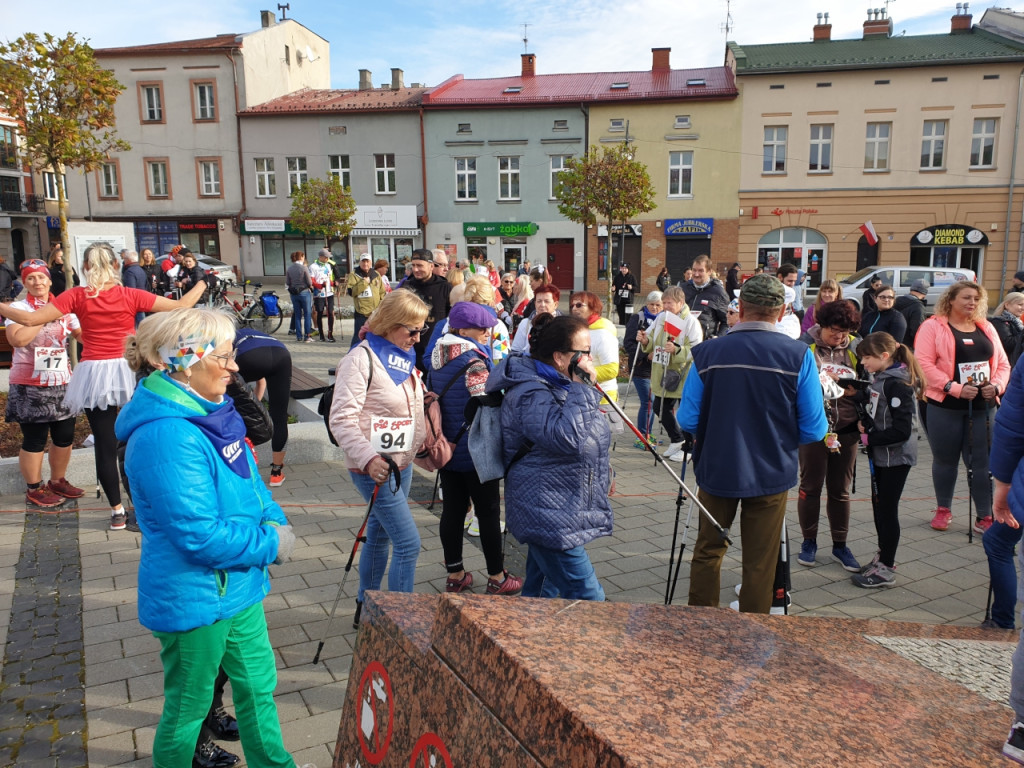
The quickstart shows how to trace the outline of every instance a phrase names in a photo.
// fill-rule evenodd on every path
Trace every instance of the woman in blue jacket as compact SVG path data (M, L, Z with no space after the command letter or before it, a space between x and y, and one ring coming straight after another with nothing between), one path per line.
M590 355L590 332L585 321L570 316L556 317L544 313L535 318L530 333L530 357L511 355L489 375L486 392L505 391L501 414L504 459L507 472L505 489L506 523L517 540L529 546L523 596L560 596L567 599L604 600L604 593L583 545L612 531L612 510L608 500L610 427L598 405L602 395L585 383L581 374L596 382L596 375Z
M117 438L127 442L125 464L143 540L138 579L138 620L159 639L164 670L164 707L153 746L154 768L189 766L204 717L209 709L220 664L231 679L242 745L248 765L270 768L293 768L294 762L284 747L273 695L276 684L276 666L261 602L270 589L267 566L287 560L295 541L290 525L264 485L244 440L245 426L224 392L234 370L234 327L229 317L215 311L186 309L150 316L127 342L125 356L136 371L146 364L158 369L142 381L116 421ZM175 446L175 462L153 462L153 446Z

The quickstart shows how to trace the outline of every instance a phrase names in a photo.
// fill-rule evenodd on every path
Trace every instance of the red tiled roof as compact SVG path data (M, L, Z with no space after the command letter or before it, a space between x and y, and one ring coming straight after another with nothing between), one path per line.
M242 47L241 34L227 33L213 37L134 46L95 49L96 58L197 53L205 51L221 51L238 49Z
M351 90L317 89L303 89L254 106L238 113L242 115L328 113L356 111L394 111L418 108L427 89L421 88Z
M637 100L731 98L738 95L731 70L725 66L699 69L557 74L468 80L458 75L430 90L423 98L423 106L490 105L515 105L566 102L629 101ZM612 88L612 84L627 83L627 88ZM704 85L687 83L703 79ZM505 92L511 88L519 88L517 92Z

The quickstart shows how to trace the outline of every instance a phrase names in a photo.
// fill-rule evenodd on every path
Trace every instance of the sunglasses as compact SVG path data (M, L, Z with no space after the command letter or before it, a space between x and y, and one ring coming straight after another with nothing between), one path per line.
M406 329L410 336L414 336L419 335L427 329L426 327L415 328L411 328L407 326L402 326Z
M588 305L585 304L587 303L582 302L571 303L571 308L582 308Z

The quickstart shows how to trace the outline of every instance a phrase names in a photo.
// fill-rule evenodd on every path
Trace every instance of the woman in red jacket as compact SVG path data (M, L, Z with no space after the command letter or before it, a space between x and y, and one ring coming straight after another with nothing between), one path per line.
M995 328L986 320L987 294L984 288L973 282L961 281L950 286L938 300L935 314L921 325L915 341L915 354L925 374L927 407L927 432L933 455L932 474L937 504L931 527L936 530L946 531L952 519L951 505L961 457L972 468L970 492L975 504L974 530L982 534L992 523L990 486L988 476L988 436L991 425L990 415L998 397L1006 388L1011 368Z

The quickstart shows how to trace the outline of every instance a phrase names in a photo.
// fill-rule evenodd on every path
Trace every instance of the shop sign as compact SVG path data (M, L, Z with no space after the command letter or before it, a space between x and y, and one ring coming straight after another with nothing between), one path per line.
M532 236L536 234L539 228L537 224L532 222L505 222L491 223L484 222L480 223L464 223L464 236L469 237L486 237L490 236L513 237Z
M46 225L48 229L60 229L60 224L59 217L53 216L46 216Z
M989 244L987 236L980 230L963 225L950 225L939 225L920 231L914 236L913 240L923 245L934 246L981 246Z
M669 219L664 221L664 233L667 236L691 235L698 235L711 236L713 233L714 223L714 219L710 218L688 218L684 219Z
M612 224L612 235L617 236L622 235L624 230L626 236L631 236L642 237L642 224L625 225L625 231L622 224ZM607 226L603 225L598 225L598 237L607 237Z
M216 222L180 222L178 226L179 231L207 231L216 230L217 226Z
M285 219L246 219L243 223L243 232L247 234L254 233L283 233L285 230Z
M381 205L379 206L357 206L355 215L356 223L356 229L413 229L417 228L416 205L397 205L387 206Z

